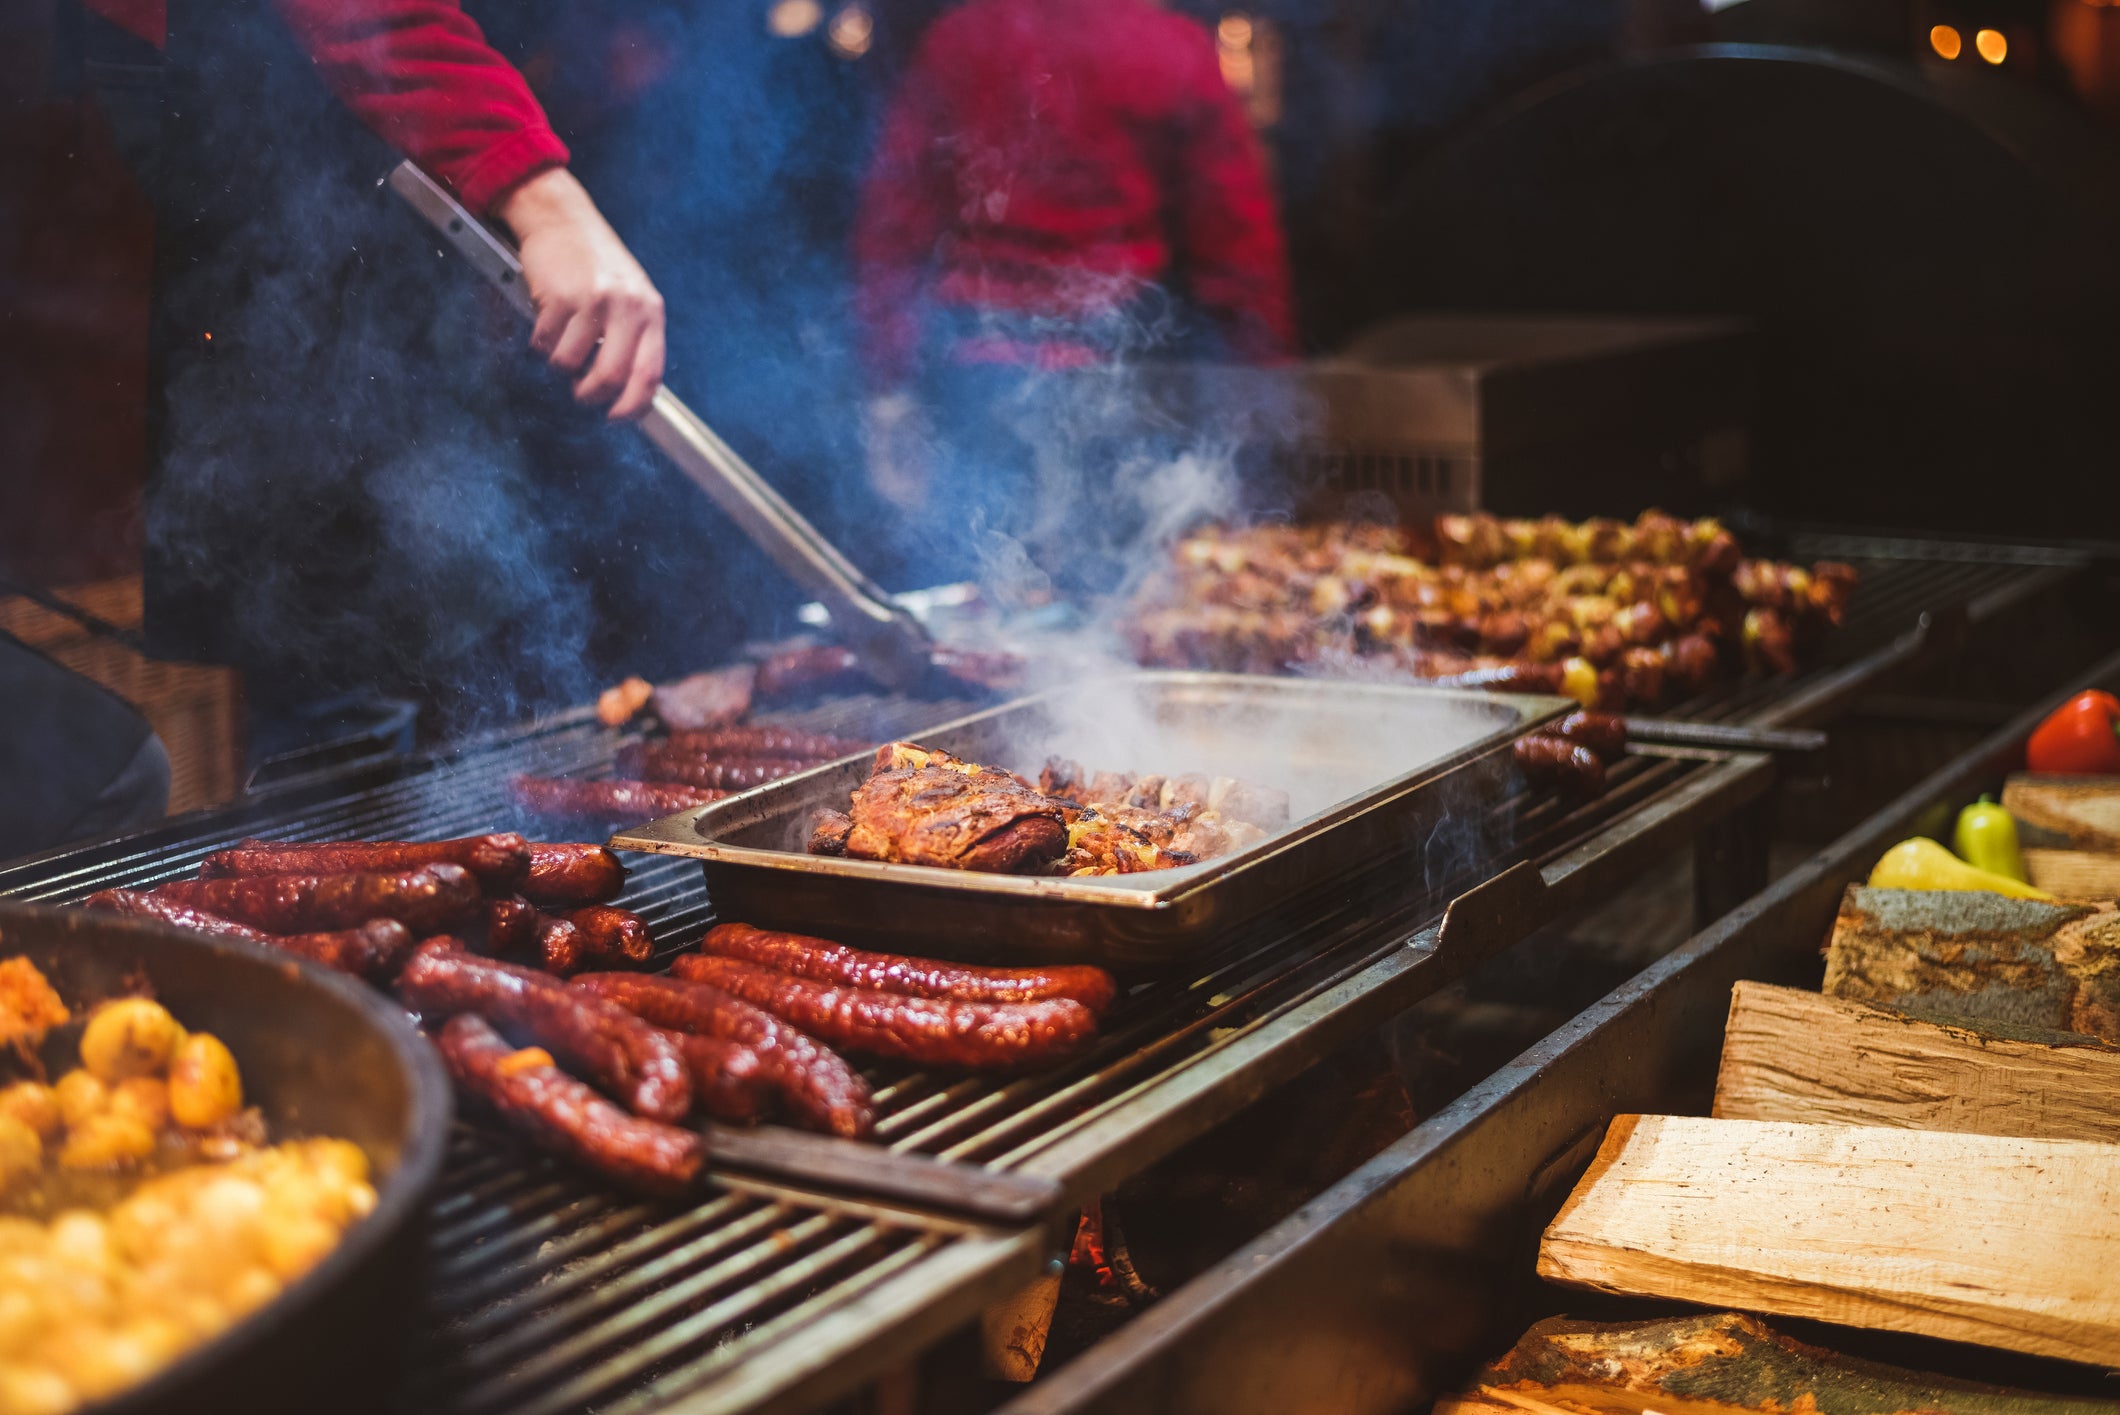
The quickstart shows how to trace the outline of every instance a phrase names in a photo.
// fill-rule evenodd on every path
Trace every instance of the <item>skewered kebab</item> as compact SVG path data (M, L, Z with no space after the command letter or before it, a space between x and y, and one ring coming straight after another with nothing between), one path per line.
M1374 527L1335 524L1203 532L1178 543L1168 569L1143 589L1127 628L1137 659L1145 664L1259 672L1348 672L1566 692L1591 706L1647 705L1703 690L1727 659L1774 672L1793 669L1809 643L1842 620L1856 574L1830 561L1809 569L1736 556L1726 532L1712 522L1682 523L1652 511L1630 528L1617 523L1503 522L1493 518L1444 518L1436 529L1445 564L1418 559L1412 537Z

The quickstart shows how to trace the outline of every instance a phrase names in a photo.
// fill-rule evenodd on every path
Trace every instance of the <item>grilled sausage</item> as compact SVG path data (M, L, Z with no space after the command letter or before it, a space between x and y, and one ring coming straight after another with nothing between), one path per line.
M1624 753L1627 741L1626 720L1618 715L1584 710L1578 710L1569 714L1546 731L1545 735L1557 736L1589 749L1599 757L1608 762Z
M808 1127L846 1138L862 1138L873 1129L874 1115L868 1085L838 1054L776 1017L714 987L667 976L630 973L595 973L573 978L570 986L614 1003L661 1027L741 1044L758 1056L766 1081L774 1087L787 1111Z
M201 878L248 877L277 874L332 875L355 873L402 873L434 864L456 864L470 871L487 891L511 892L519 888L530 867L530 848L519 834L503 833L436 842L353 841L302 843L247 839L236 847L212 852L201 862Z
M762 697L782 697L808 691L866 686L870 681L853 651L841 645L829 644L786 651L761 660L754 685L756 694Z
M1069 997L1100 1016L1116 996L1116 982L1106 970L1088 966L1010 969L972 966L856 949L813 937L762 930L743 924L723 924L709 931L700 943L701 952L748 962L801 977L873 991L917 997L1008 1004Z
M698 755L717 758L788 758L823 761L870 751L875 743L796 729L757 725L739 725L695 731L672 731L666 740L671 747Z
M585 966L585 943L581 930L566 918L540 914L536 927L534 955L541 970L558 978L570 977Z
M395 992L408 1007L430 1018L474 1011L508 1031L548 1048L562 1061L624 1102L634 1113L666 1122L682 1119L692 1106L690 1070L682 1053L670 1036L625 1010L568 987L544 973L472 956L447 939L424 944L399 974Z
M1562 794L1577 799L1587 799L1599 795L1604 790L1605 776L1603 764L1589 748L1556 736L1532 735L1518 739L1513 746L1514 758L1527 779L1536 786L1557 788Z
M540 917L536 908L518 895L486 899L483 906L484 912L482 946L478 951L497 956L519 955L528 952L535 944Z
M672 969L680 978L714 985L828 1042L877 1055L919 1064L968 1069L1010 1069L1056 1063L1084 1047L1096 1034L1095 1016L1071 998L1020 1004L991 1004L911 997L826 984L727 958L692 953L676 959Z
M576 843L531 843L531 865L521 893L535 905L577 907L609 901L623 891L626 871L616 855L600 845Z
M239 939L293 954L349 974L376 979L388 979L417 942L413 933L395 920L373 920L354 929L279 936L213 914L138 891L112 889L99 892L84 901L85 907L135 917L150 918L212 936Z
M505 1121L541 1147L565 1156L627 1187L655 1195L676 1196L686 1191L697 1177L706 1157L705 1141L695 1132L629 1115L536 1054L515 1051L487 1021L473 1014L453 1016L438 1034L438 1046L447 1067L459 1085L491 1106Z
M630 780L580 780L522 775L510 780L511 799L524 810L541 816L594 821L642 821L656 819L727 797L730 791L675 784Z
M660 743L632 745L619 752L618 770L650 781L726 791L746 790L809 769L817 763L793 758L712 758Z
M765 1093L771 1085L758 1054L737 1042L701 1035L670 1033L690 1068L695 1108L718 1119L747 1123L757 1121L765 1110Z
M607 905L599 905L571 911L562 916L579 930L582 937L582 966L599 967L646 963L653 955L654 944L645 921L631 911Z
M438 863L401 874L351 873L319 876L287 874L169 882L151 891L156 897L227 917L271 932L287 934L351 928L375 918L394 918L422 936L441 933L464 923L477 912L481 897L477 880L461 865Z

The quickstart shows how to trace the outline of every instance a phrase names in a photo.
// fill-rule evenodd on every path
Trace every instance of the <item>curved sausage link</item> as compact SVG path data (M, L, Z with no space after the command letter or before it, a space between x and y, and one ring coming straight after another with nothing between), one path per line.
M396 994L408 1007L429 1017L474 1012L551 1050L554 1055L621 1100L637 1114L663 1121L681 1120L692 1107L690 1070L675 1041L629 1012L570 988L546 974L465 954L451 942L442 947L431 941L417 952L397 977Z
M840 1056L785 1021L713 987L668 976L632 973L595 973L575 977L569 985L624 1007L657 1026L741 1044L754 1052L787 1111L807 1127L847 1138L861 1138L872 1131L875 1116L868 1085Z
M371 979L388 980L417 942L413 933L395 920L373 920L354 929L289 935L272 934L219 916L137 891L113 889L98 892L83 902L87 908L133 917L148 918L211 936L237 939L291 953L336 970Z
M635 822L656 819L727 797L731 792L676 784L629 780L581 780L523 775L510 780L511 798L525 811L542 816L591 821Z
M911 997L837 986L796 977L732 959L690 953L674 960L676 976L716 986L832 1044L917 1064L966 1069L1015 1069L1057 1063L1076 1053L1095 1037L1097 1023L1091 1011L1069 998L1019 1004L991 1004Z
M483 1017L464 1013L451 1019L440 1031L437 1045L451 1074L462 1088L486 1102L509 1124L538 1145L573 1160L625 1186L652 1194L677 1197L697 1179L706 1157L706 1144L698 1133L626 1114L556 1067L517 1053Z
M673 748L701 756L725 758L788 758L825 761L874 750L873 742L787 728L759 725L740 725L692 731L672 731L666 740Z
M170 882L151 891L157 897L282 934L353 928L375 918L395 919L422 936L440 933L463 924L477 912L481 897L477 880L462 866L439 862L404 874L356 873L316 876L286 874Z
M1110 973L1095 967L1003 968L983 967L862 950L803 935L763 930L734 922L712 928L700 943L701 950L814 980L907 996L1005 1004L1069 997L1100 1016L1116 996L1116 984Z
M248 839L235 847L210 853L201 863L201 878L250 877L275 874L330 875L353 873L400 873L435 864L456 864L470 871L487 891L512 892L521 885L530 867L530 848L519 834L499 833L435 842L355 841L302 843Z
M698 788L728 791L745 790L811 769L817 762L794 758L737 757L731 758L710 757L658 742L623 748L618 759L618 769L653 782L677 784Z

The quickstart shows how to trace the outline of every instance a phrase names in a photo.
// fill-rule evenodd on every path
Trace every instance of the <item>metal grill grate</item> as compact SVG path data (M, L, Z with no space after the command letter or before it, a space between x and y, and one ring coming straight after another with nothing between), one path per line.
M736 1409L796 1390L822 1397L865 1378L919 1334L938 1335L1039 1262L1039 1235L1008 1234L717 1177L703 1202L682 1208L633 1202L482 1128L464 1127L433 1217L434 1277L407 1409L464 1411L642 1410L690 1393L703 1409ZM1084 1198L1174 1148L1277 1077L1292 1074L1359 1027L1406 1004L1388 985L1417 963L1439 903L1505 863L1489 860L1386 907L1359 897L1328 902L1298 935L1240 937L1197 972L1138 989L1113 1010L1101 1045L1060 1072L1004 1082L875 1069L883 1143L962 1164L1047 1174ZM506 802L506 779L521 771L598 773L626 740L579 713L473 743L447 757L399 763L285 788L240 808L177 819L144 834L0 867L0 894L64 903L111 885L143 886L192 873L203 854L252 833L293 838L431 838L532 825ZM1855 559L1866 574L1852 621L1831 646L1833 666L1795 680L1760 680L1683 707L1694 718L1755 720L1828 685L1894 667L1920 612L1968 604L1975 620L2001 612L2076 569L2068 556L1824 539L1800 553ZM1709 760L1679 755L1626 759L1601 802L1571 810L1552 800L1509 801L1524 858L1552 860L1658 811L1679 839L1728 804L1716 794L1744 783ZM624 903L648 919L665 951L694 943L712 917L696 864L674 859L636 859ZM910 734L969 707L873 696L840 700L784 719L812 729L879 737Z

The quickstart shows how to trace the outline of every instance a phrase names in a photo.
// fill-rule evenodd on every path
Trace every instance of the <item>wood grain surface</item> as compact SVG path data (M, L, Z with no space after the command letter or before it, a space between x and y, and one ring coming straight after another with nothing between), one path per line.
M1978 1028L1917 1017L1900 1011L1757 982L1739 982L1733 991L1713 1109L1716 1118L1883 1126L1968 1133L2120 1142L2120 1048L2075 1034L2027 1029Z
M1599 1324L1555 1317L1535 1324L1505 1356L1483 1369L1463 1391L1437 1400L1435 1415L1735 1415L1735 1411L1766 1415L1915 1415L2116 1415L2120 1401L2045 1395L1921 1374L1799 1343L1749 1316L1721 1311L1643 1322Z
M1543 1237L1537 1270L1549 1280L1606 1292L1653 1296L1883 1330L1902 1331L2102 1365L2120 1362L2120 1147L2081 1141L1689 1117L1621 1116L1614 1121L1592 1166Z

